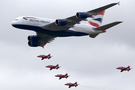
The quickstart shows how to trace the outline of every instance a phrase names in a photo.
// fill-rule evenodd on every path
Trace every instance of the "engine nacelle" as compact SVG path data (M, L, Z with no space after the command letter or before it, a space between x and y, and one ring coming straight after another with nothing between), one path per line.
M62 19L57 19L55 22L55 24L59 26L63 26L67 25L67 21Z
M77 12L76 15L77 18L82 19L86 19L88 16L88 14L84 12Z
M34 35L32 36L28 36L28 40L31 41L37 41L41 38L39 37Z
M36 42L30 41L29 40L28 45L32 47L37 47L41 45L39 42Z

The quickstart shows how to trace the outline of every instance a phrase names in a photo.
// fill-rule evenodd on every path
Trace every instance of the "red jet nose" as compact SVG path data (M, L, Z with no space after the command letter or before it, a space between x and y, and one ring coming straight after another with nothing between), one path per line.
M115 68L118 69L122 69L119 67Z
M55 75L55 77L58 77L58 75Z
M36 56L38 57L42 57L42 55L38 55L40 56Z

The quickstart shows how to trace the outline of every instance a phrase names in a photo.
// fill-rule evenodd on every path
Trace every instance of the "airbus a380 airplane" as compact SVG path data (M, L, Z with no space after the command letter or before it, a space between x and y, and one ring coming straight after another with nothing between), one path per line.
M12 26L21 29L23 29L35 31L38 34L36 35L28 36L28 45L32 47L37 47L39 46L44 47L45 44L51 42L54 38L59 37L77 36L83 36L88 35L93 38L95 38L98 34L106 32L106 29L110 28L122 22L120 21L114 22L103 26L99 26L101 25L104 13L105 10L119 3L114 3L107 5L90 11L84 12L77 12L76 15L69 17L65 19L51 19L35 17L25 16L19 17L13 20L15 21L12 22ZM81 21L85 21L85 24L84 22L82 23Z

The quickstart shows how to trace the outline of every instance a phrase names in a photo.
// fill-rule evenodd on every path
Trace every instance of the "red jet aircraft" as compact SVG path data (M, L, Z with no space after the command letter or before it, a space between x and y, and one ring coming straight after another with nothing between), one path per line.
M122 71L120 72L126 71L130 71L131 70L130 66L126 67L119 67L115 69L120 69Z
M64 75L60 74L54 76L56 77L59 77L59 80L63 78L67 78L66 79L69 77L67 73Z
M46 59L50 59L52 57L49 53L48 55L42 55L36 56L42 58L41 60Z
M45 66L48 68L50 68L50 70L55 69L59 69L59 65L57 64L56 66L52 65Z
M73 87L77 87L78 86L77 82L73 83L70 83L64 84L68 86L70 87L68 88Z

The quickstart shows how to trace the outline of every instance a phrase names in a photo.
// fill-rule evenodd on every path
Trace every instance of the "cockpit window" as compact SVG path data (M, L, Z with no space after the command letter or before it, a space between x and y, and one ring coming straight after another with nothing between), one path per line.
M23 17L24 20L29 20L25 17Z

